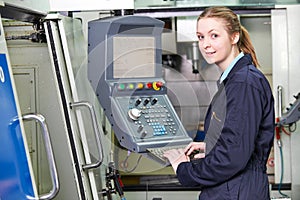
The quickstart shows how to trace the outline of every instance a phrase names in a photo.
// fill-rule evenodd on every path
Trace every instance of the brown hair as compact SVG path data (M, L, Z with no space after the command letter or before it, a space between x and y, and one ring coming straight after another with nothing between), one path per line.
M233 11L226 7L221 7L218 6L214 7L210 7L205 9L200 15L197 20L198 22L200 19L207 18L218 18L223 20L227 30L228 34L231 35L237 32L239 33L240 37L240 38L237 44L239 51L241 51L247 54L250 54L252 58L254 66L259 66L259 65L254 48L250 39L249 33L248 32L245 27L242 26L237 16Z

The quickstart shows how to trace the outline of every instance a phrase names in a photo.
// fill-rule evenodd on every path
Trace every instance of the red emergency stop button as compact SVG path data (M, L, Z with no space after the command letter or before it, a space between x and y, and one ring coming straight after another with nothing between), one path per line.
M160 90L163 85L163 82L159 81L155 82L153 82L152 86L154 90L158 90L156 91Z

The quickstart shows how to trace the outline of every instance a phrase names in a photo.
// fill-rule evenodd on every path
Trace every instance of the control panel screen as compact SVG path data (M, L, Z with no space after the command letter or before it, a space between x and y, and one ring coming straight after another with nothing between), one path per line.
M113 38L113 78L136 78L151 77L155 77L155 65L156 67L155 58L155 37L135 37L117 36Z

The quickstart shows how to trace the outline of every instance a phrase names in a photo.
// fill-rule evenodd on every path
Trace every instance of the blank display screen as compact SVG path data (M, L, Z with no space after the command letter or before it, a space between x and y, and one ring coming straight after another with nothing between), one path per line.
M126 37L121 36L119 37L113 37L113 78L134 78L151 77L155 77L155 37Z

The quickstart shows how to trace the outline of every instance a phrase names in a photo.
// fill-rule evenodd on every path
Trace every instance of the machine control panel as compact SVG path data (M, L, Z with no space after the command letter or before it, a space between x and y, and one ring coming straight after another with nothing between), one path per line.
M161 39L164 23L161 21L150 17L142 16L121 16L96 20L89 22L88 75L92 87L97 95L99 101L112 127L120 145L132 151L142 153L146 152L150 148L158 148L162 147L187 144L192 141L185 130L167 95L167 87L163 78Z
M144 152L149 148L156 148L172 145L181 145L191 143L191 139L187 134L168 97L165 93L166 88L164 81L148 81L146 82L120 82L112 84L111 89L113 94L119 94L112 98L112 105L113 107L111 116L114 116L113 125L115 131L117 131L119 143L129 149L138 152ZM130 136L128 140L128 132ZM131 144L127 144L129 140Z

